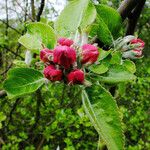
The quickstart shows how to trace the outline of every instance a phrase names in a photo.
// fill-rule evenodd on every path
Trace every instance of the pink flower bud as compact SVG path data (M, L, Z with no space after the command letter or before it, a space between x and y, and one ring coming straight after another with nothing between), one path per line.
M51 66L47 66L44 70L44 73L45 77L51 81L60 81L62 78L62 71L58 69L56 69L54 65L49 65Z
M52 61L53 53L53 51L46 48L40 51L40 57L41 61L46 62Z
M142 50L138 49L134 49L136 50L132 50L124 52L123 51L123 55L122 55L124 58L137 59L142 57Z
M59 44L63 46L69 46L69 47L74 43L73 40L65 38L59 38L58 41Z
M77 69L75 70L74 70L67 75L68 83L73 84L83 84L84 80L84 72L81 70Z
M82 61L81 59L82 64L92 64L97 61L99 54L98 48L96 46L88 44L86 44L82 46Z
M136 44L137 46L137 48L142 48L143 49L145 45L144 41L143 41L140 39L133 39L133 41L132 39L130 43L132 44Z
M76 61L76 52L73 48L66 46L57 46L54 50L54 58L53 62L63 66L66 70L67 69Z

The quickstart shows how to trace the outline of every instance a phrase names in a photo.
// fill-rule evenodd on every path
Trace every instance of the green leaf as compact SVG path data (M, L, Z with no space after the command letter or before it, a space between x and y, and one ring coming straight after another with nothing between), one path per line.
M8 72L8 79L5 81L3 86L7 93L10 99L11 98L17 97L26 94L31 93L35 91L41 86L43 85L44 81L44 79L43 74L36 70L29 68L14 68Z
M126 83L119 83L118 86L118 90L117 90L119 94L119 96L124 96L124 95L126 91L126 86L127 88Z
M103 20L107 26L109 30L113 36L114 37L118 37L118 35L122 26L122 20L120 14L113 8L106 5L100 4L101 5L96 5L96 8L97 12L99 15Z
M2 129L2 121L6 120L6 117L3 112L0 112L0 129Z
M0 112L0 122L4 121L6 118L6 117L3 112Z
M89 69L93 72L97 74L102 74L108 71L108 67L104 64L100 64L98 65L92 65Z
M122 53L119 51L113 51L112 53L112 57L110 63L113 64L119 64L120 66L122 59Z
M111 50L107 51L103 50L104 49L99 48L99 52L100 54L98 59L99 61L104 59L105 58L110 54Z
M91 31L91 36L95 36L97 35L99 40L105 45L111 45L113 41L113 39L115 39L119 36L121 28L122 21L119 13L114 9L105 5L96 5L97 15L96 21L95 24L93 24Z
M42 43L41 38L40 40L37 36L30 34L26 33L25 35L21 36L19 40L17 41L29 50L38 50L42 49Z
M112 55L107 55L107 57L105 57L102 61L101 59L100 63L103 64L109 68L111 64L110 63L112 57L110 56Z
M0 129L2 129L2 121L6 120L6 117L3 112L0 112Z
M88 5L83 14L83 15L80 26L82 30L83 28L83 30L89 25L90 25L95 21L96 17L96 10L94 5L89 1Z
M121 122L118 110L116 103L114 99L108 91L99 85L93 85L95 86L88 87L82 94L82 100L85 111L91 122L99 134L100 136L105 142L109 150L123 150L124 142L124 140L121 126Z
M83 30L95 20L96 14L96 10L94 6L90 1L91 0L73 0L69 2L69 3L62 12L58 18L54 25L57 32L59 36L67 37L74 36L76 33L79 27L81 27L81 31L83 28Z
M107 26L103 20L98 14L96 20L96 21L97 22L92 25L90 35L94 37L94 36L98 36L98 39L103 43L106 45L111 45L113 41L113 38L111 33Z
M39 23L32 23L28 24L27 28L29 33L35 35L40 39L41 39L43 44L48 48L50 49L54 48L55 44L56 46L57 39L56 41L56 36L54 31L53 28L52 29L49 25L41 23L37 22Z
M31 23L27 25L27 33L19 39L19 42L28 49L31 50L36 50L36 49L40 50L42 48L41 45L42 44L46 45L44 46L50 49L54 48L54 45L55 47L57 41L56 36L54 30L48 25L43 23L37 22L39 23Z
M124 65L128 71L132 73L135 73L136 71L136 67L133 61L129 60L125 60L123 63L123 67Z
M136 76L130 72L123 66L119 65L114 65L116 66L112 66L105 76L101 76L99 77L100 81L108 83L115 83L124 82L128 82L132 80L135 80L136 78Z

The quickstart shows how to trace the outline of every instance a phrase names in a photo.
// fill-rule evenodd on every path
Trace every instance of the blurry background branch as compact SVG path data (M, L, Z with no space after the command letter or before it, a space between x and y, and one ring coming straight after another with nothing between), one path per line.
M57 92L54 93L54 88L48 91L44 87L35 94L29 94L20 98L20 100L14 99L9 100L6 95L6 93L3 89L2 84L6 77L7 71L13 67L14 67L14 62L16 58L19 63L23 60L24 53L26 49L18 44L18 39L25 31L24 24L33 21L39 21L43 17L47 21L52 21L56 19L63 7L62 4L63 0L6 0L0 0L0 7L1 11L0 20L0 78L1 82L0 91L0 149L4 148L5 149L37 149L56 149L57 144L63 149L96 149L97 145L97 136L93 128L85 116L80 104L75 96L73 103L67 99L62 106L60 104L59 97L62 88L58 88ZM118 10L121 15L123 20L125 20L124 24L129 21L127 29L127 34L132 34L135 30L135 26L137 26L137 35L144 40L146 44L146 47L144 51L145 55L143 59L135 61L137 68L137 81L126 86L127 90L122 95L120 94L117 98L117 102L121 108L120 112L124 115L123 119L126 123L125 127L126 143L125 147L128 149L149 149L149 128L149 91L150 86L149 81L149 76L150 70L149 65L150 61L149 56L149 50L150 44L149 40L150 34L150 2L147 1L141 17L140 16L145 0L124 0L120 6L119 5L121 0L98 0L103 4L109 5ZM1 122L2 115L6 116L6 120ZM112 87L112 95L116 89ZM33 61L35 61L34 57Z
M12 26L8 24L8 22L3 21L5 20L0 19L0 23L1 22L7 25L7 29L9 27L10 28L19 34L21 34L21 32L17 30L17 29Z
M147 0L140 0L139 2L131 12L128 17L129 18L128 23L126 35L130 35L134 34L135 29L139 18L143 8L146 1Z
M34 0L31 0L31 7L32 17L32 21L35 21L35 5Z
M40 6L38 12L36 20L39 21L40 21L40 18L42 14L44 8L45 2L45 0L41 0Z
M119 12L123 20L126 20L124 19L128 18L128 23L126 35L133 35L138 21L140 15L146 1L147 0L124 0L121 4L119 8L118 7L118 12Z
M139 2L141 0L124 0L121 4L118 9L118 11L120 14L123 20L125 20L131 12Z

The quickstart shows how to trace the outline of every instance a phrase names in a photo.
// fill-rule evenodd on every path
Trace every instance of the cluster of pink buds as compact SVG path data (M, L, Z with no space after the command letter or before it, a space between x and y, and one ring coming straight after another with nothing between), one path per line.
M123 57L126 58L135 59L143 57L142 56L142 51L144 48L145 43L140 39L133 39L130 41L130 45L131 49L127 51L123 52Z
M129 49L124 51L123 53L123 57L126 58L135 59L143 57L142 56L142 52L144 48L145 44L141 39L133 38L135 39L130 40L129 43Z
M141 39L137 38L136 37L132 35L128 35L128 36L123 37L125 38L121 38L117 39L114 43L116 51L117 50L121 50L123 55L121 55L125 58L135 59L143 57L142 56L142 52L144 48L145 44Z
M83 71L82 69L85 64L92 64L97 61L99 54L98 49L96 46L89 44L84 44L84 45L80 47L75 45L73 40L72 40L65 38L59 38L57 46L53 49L55 50L50 50L46 48L40 51L40 58L45 64L44 74L47 79L53 82L56 81L63 81L68 83L69 84L83 84L85 76Z

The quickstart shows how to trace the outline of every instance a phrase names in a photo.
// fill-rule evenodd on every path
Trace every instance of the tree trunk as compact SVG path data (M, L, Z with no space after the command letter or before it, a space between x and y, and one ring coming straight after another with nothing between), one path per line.
M35 21L35 9L34 0L31 0L31 8L32 16L32 20Z

